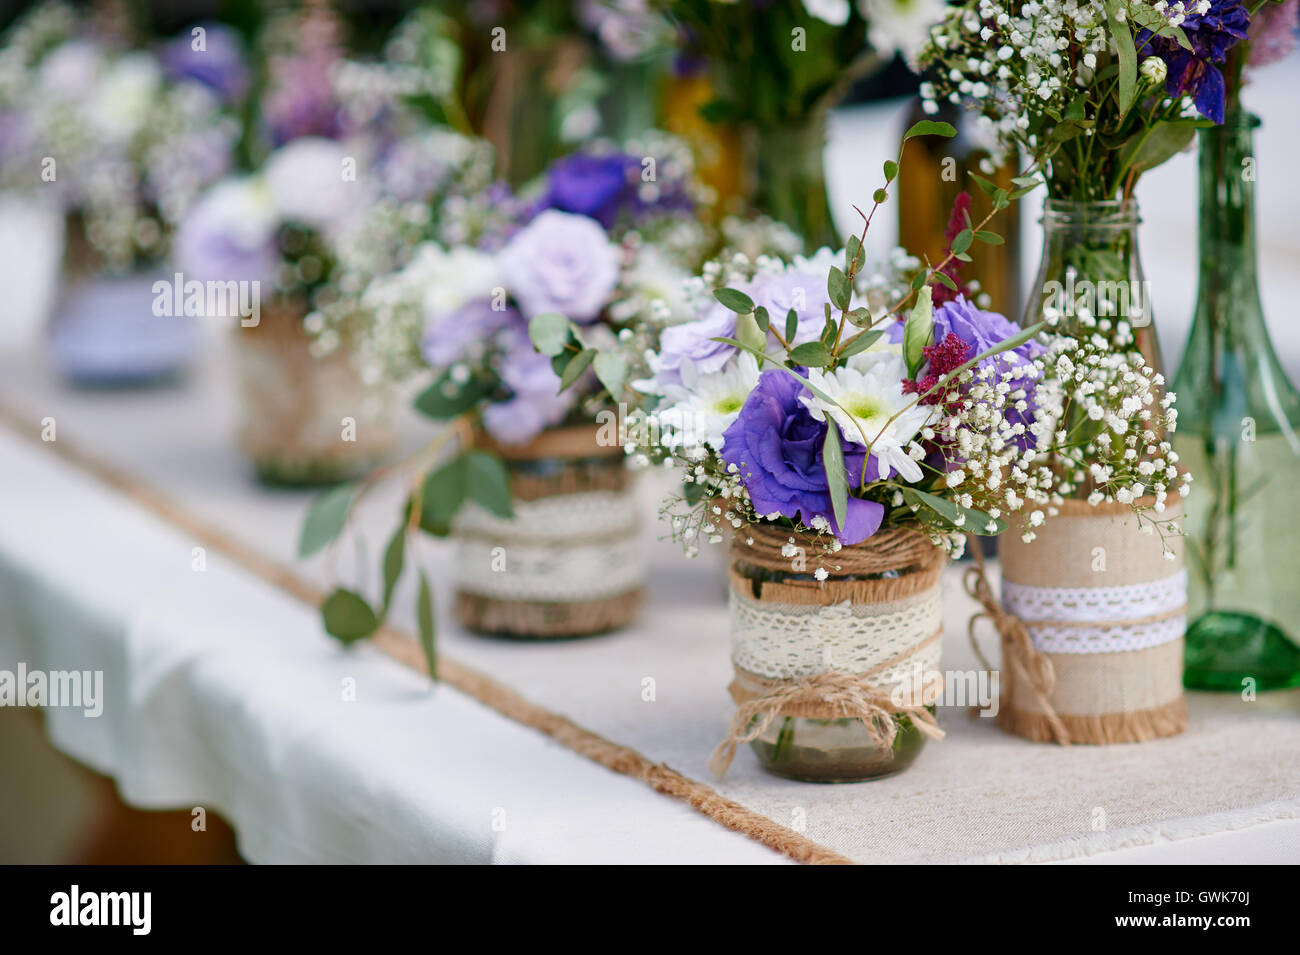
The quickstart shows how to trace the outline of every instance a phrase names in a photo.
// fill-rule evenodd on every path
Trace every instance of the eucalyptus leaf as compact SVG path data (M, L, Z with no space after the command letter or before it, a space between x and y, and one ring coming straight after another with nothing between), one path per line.
M754 308L754 303L746 294L738 290L729 288L722 288L714 291L714 297L727 308L739 314L746 314L752 312Z
M430 678L436 682L437 678L437 661L435 635L435 618L432 593L426 574L421 570L419 576L419 585L417 597L417 621L421 647L423 651Z
M798 327L798 314L793 307L787 312L785 326L785 338L787 343L792 342L797 335Z
M351 590L337 588L326 598L321 607L322 620L327 633L347 645L372 635L379 626L379 617L362 596Z
M457 417L478 405L492 390L490 386L479 379L473 379L462 384L455 383L449 373L442 376L417 396L414 402L415 409L427 417L437 420L445 420Z
M564 350L570 333L570 324L565 316L552 312L535 315L529 323L529 336L537 351L550 356L555 356Z
M798 365L809 367L824 367L830 364L832 357L828 347L820 341L799 344L789 352L789 358Z
M884 335L884 329L876 329L861 333L850 340L841 350L839 354L839 358L847 358L866 350Z
M562 391L572 386L593 362L597 354L596 349L583 349L568 362L561 376L560 390Z
M842 311L846 310L850 307L853 289L850 281L845 273L836 267L832 267L829 273L827 286L830 299L834 306Z
M404 520L397 528L385 550L382 567L383 579L383 594L382 607L385 614L390 604L392 593L403 571L405 557L406 523Z
M594 359L593 366L597 378L609 393L612 400L617 401L622 396L627 376L627 365L625 359L619 355L607 352L600 352Z
M936 135L950 139L956 135L956 130L950 123L927 120L921 120L914 124L904 135L904 141L920 136L929 135Z
M510 492L509 475L505 465L498 456L482 451L471 451L465 457L465 475L466 489L470 498L498 517L509 518L514 516Z
M353 481L329 489L317 496L310 506L301 530L298 546L298 556L303 559L317 552L335 540L344 528L357 488Z

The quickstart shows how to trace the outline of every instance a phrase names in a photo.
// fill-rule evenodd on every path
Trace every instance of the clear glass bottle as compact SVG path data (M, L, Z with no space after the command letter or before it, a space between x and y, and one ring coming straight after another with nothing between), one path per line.
M753 125L742 129L745 153L753 159L747 185L750 207L787 225L805 240L805 248L810 251L822 246L839 247L847 237L837 235L829 203L824 165L827 117L825 110L817 110L797 124L773 127Z
M1141 262L1138 239L1139 213L1135 199L1083 201L1047 199L1041 221L1044 229L1043 249L1036 277L1027 295L1021 324L1024 328L1048 319L1066 333L1099 333L1118 343L1120 320L1126 322L1133 340L1123 346L1140 350L1149 366L1163 375L1163 364L1153 319L1148 285ZM1061 425L1073 434L1090 437L1104 428L1104 423L1068 420Z
M1266 327L1257 284L1254 209L1253 132L1260 120L1246 112L1234 112L1219 126L1200 130L1199 285L1193 323L1184 355L1173 384L1179 415L1174 447L1193 476L1193 492L1187 499L1189 610L1184 679L1187 687L1240 692L1251 678L1257 690L1300 686L1300 538L1285 525L1300 498L1300 396L1279 363Z

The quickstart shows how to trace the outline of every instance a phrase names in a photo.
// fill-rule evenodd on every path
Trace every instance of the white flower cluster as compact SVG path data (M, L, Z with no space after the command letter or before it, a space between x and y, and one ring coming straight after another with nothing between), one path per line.
M1134 349L1117 349L1101 330L1084 336L1052 335L1048 351L1050 372L1063 397L1049 459L1058 481L1056 491L1063 496L1085 496L1091 505L1112 502L1134 506L1144 533L1159 532L1162 538L1181 531L1174 522L1162 519L1170 493L1188 494L1193 475L1179 468L1179 457L1169 440L1177 425L1174 393L1164 391L1165 379ZM1165 557L1172 558L1172 550L1166 547ZM1121 338L1125 329L1115 329Z

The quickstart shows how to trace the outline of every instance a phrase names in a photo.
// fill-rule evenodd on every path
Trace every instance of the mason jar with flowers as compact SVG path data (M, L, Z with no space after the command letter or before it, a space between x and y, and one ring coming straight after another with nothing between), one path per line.
M900 253L880 267L867 269L859 235L842 251L786 260L732 256L709 265L691 287L696 307L693 319L661 329L636 388L649 396L649 414L628 426L627 445L638 460L680 467L684 491L663 503L662 515L691 556L708 543L729 546L734 720L712 763L724 773L740 744L749 742L766 770L795 779L831 782L862 780L898 772L910 764L926 740L942 736L934 711L942 683L940 578L949 558L966 548L966 534L997 534L1006 528L1006 495L1045 506L1052 492L1050 472L1031 463L1050 439L1052 415L1038 406L1043 347L1003 316L979 310L961 296L934 308L932 284L947 286L946 260L928 268ZM968 239L996 240L986 221L971 224Z
M373 321L367 333L374 354L390 353L395 370L414 350L420 366L408 368L413 380L431 379L413 403L418 412L444 425L408 468L413 489L407 515L389 548L399 548L419 530L454 541L454 615L468 630L521 638L585 637L618 628L633 618L641 599L645 570L638 509L622 446L613 438L605 441L594 419L622 392L627 370L613 351L637 319L680 286L708 248L709 234L697 219L689 153L676 141L656 135L621 147L596 143L554 164L529 192L518 197L496 185L467 200L443 222L445 240L463 228L470 242L427 240L414 248L405 267L372 280L360 298ZM340 587L323 607L327 631L346 640L373 632L384 611L361 611L362 595ZM323 497L304 529L303 552L323 546L343 527L326 521L324 537L315 530L341 498L347 502L359 489L345 487ZM529 326L555 332L550 354L538 353L530 341Z

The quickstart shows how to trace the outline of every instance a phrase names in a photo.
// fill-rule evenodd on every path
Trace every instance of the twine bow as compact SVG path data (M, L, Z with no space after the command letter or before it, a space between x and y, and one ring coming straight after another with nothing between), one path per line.
M887 693L872 687L864 681L868 675L824 672L790 681L760 681L763 687L762 695L738 705L727 738L713 751L709 765L718 776L723 776L731 763L738 745L757 739L785 709L809 705L838 712L840 718L858 719L863 723L874 742L883 748L891 747L897 731L893 715L906 712L920 732L933 739L942 738L944 734L933 715L922 704L896 703Z
M1014 677L1027 683L1034 693L1057 743L1067 746L1071 740L1067 729L1047 699L1055 686L1055 673L1051 660L1036 649L1022 619L1004 609L993 593L988 581L983 553L977 541L972 546L976 566L967 569L962 577L965 591L985 609L971 616L968 626L968 636L975 651L987 669L992 669L980 650L975 634L975 624L982 618L989 619L1001 636L1004 665ZM1004 699L1010 695L1011 681L1005 679L1002 691Z

